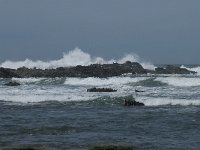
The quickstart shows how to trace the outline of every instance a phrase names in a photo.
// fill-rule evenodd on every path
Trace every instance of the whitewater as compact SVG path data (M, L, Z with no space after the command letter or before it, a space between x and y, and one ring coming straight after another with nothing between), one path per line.
M22 78L0 79L0 101L14 102L21 104L31 104L40 102L51 101L69 102L72 101L94 101L99 98L103 98L110 101L110 103L115 103L113 98L122 97L133 95L138 101L142 102L147 106L177 105L200 105L200 77L191 75L190 77L186 76L154 76L153 77L149 75L145 76L137 76L137 77L128 75L130 76L113 77L107 78L95 78L91 77L85 78ZM118 92L110 93L88 93L86 89L94 87L104 88L103 87L116 89ZM15 81L22 85L18 87L8 87L4 85L6 83L10 81ZM135 89L146 91L141 93L135 93Z
M48 101L89 101L104 97L107 99L112 99L116 97L124 97L130 95L136 96L138 101L143 102L147 106L176 105L200 105L200 97L198 91L200 87L199 66L191 67L181 66L181 67L192 71L196 71L197 75L154 75L150 74L146 75L136 76L129 74L117 77L103 78L91 78L93 77L85 78L22 78L0 79L0 89L1 87L0 96L1 94L0 100L4 101L24 103L34 103ZM138 62L146 69L154 70L157 67L151 63L143 61L137 54L125 54L123 58L106 60L100 57L94 57L78 48L75 49L66 53L63 53L63 57L57 60L52 60L48 62L39 60L33 62L30 58L23 61L6 61L0 64L0 67L11 68L16 69L21 67L34 68L34 67L44 69L63 67L67 67L79 65L102 64L107 64L115 62L119 63L123 63L127 61ZM102 87L113 88L118 91L115 93L86 93L87 88L91 88L93 87ZM22 84L19 88L3 86L10 81L14 81ZM136 95L135 89L141 89L145 91L144 93L140 93L140 95Z
M28 58L22 61L12 61L8 60L0 64L0 67L16 69L21 67L32 68L49 69L61 67L68 67L80 65L86 66L92 64L111 64L114 62L121 63L125 63L126 61L139 62L145 69L149 69L154 70L155 68L156 67L149 62L142 61L140 57L136 54L125 54L124 57L117 59L118 60L114 59L106 60L101 57L93 57L88 53L85 52L78 48L74 48L76 49L70 51L66 53L63 53L63 57L57 60L52 60L47 62L39 60L35 61L32 60Z

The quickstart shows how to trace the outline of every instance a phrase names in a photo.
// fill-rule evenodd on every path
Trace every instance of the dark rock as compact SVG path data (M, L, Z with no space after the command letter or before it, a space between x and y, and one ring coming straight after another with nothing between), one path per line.
M187 70L186 68L182 68L175 66L171 65L167 65L165 68L161 67L156 68L155 71L156 74L194 74L197 72Z
M86 92L115 92L118 91L110 88L91 88L86 90L88 91Z
M20 86L20 83L12 81L10 82L9 82L3 85L10 86Z
M135 62L127 62L123 64L114 63L112 64L94 64L87 66L83 66L79 65L74 67L61 67L54 69L46 69L44 70L35 68L31 69L24 67L23 67L16 69L0 68L0 78L10 78L15 77L19 78L19 77L23 78L34 77L51 77L49 78L58 77L79 77L83 78L88 77L96 77L103 78L122 75L126 73L139 74L144 74L147 72L146 71L139 63Z
M6 78L19 77L18 74L15 73L16 70L14 69L4 68L0 68L0 78Z
M145 106L144 103L138 102L134 100L136 99L131 96L126 96L128 97L125 97L124 101L124 105L127 106Z
M31 69L24 67L23 67L16 69L0 68L0 78L10 78L14 77L18 78L39 77L45 77L49 78L60 77L79 77L83 78L88 77L95 77L104 78L123 75L124 74L130 74L128 73L135 74L145 74L149 73L162 74L185 74L196 73L192 71L189 71L186 69L169 65L164 68L156 68L154 72L154 70L148 70L143 68L140 63L127 61L126 63L122 64L115 63L111 64L94 64L87 66L83 66L79 65L74 67L61 67L54 69L46 69L44 70L35 68Z
M144 91L143 91L135 89L136 94L138 92L146 92Z

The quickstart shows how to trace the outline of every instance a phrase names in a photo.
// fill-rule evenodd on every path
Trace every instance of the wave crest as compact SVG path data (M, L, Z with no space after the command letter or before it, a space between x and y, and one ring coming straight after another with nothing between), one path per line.
M197 67L190 68L186 67L183 65L182 64L181 68L184 68L188 70L197 72L197 75L200 75L200 67L199 66Z
M180 77L159 77L155 79L155 81L159 81L163 83L165 83L172 86L185 87L191 87L200 86L200 78L196 78Z

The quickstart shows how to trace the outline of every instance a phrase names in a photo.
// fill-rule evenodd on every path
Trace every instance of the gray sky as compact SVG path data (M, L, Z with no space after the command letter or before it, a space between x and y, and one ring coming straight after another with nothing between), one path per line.
M104 58L120 58L126 53L134 52L146 61L150 61L154 63L181 63L200 64L200 0L0 0L0 62L7 60L22 60L26 58L46 60L62 58L62 53L78 47L94 56L100 56Z

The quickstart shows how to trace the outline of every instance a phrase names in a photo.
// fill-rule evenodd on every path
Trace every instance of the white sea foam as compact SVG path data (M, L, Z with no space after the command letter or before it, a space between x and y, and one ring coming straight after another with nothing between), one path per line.
M76 90L67 88L67 89L61 87L53 88L50 87L45 89L37 87L37 88L30 86L31 87L9 88L9 87L5 89L0 91L0 96L1 94L0 100L15 102L24 103L34 103L48 101L65 101L82 101L94 98L96 97L93 95L87 95L87 93L85 90L85 89L76 88Z
M6 96L2 96L0 100L3 100L11 102L26 103L35 103L49 101L61 101L65 102L70 101L86 101L88 97L84 97L80 95L81 96L76 95L72 96L74 95L17 95L13 96L5 95Z
M194 100L178 99L162 98L156 98L146 97L142 97L136 100L142 102L146 105L144 106L155 106L170 105L174 105L187 106L191 105L198 106L200 105L200 100Z
M103 78L96 78L91 77L87 78L66 78L66 80L64 84L69 85L74 85L81 86L79 85L86 86L98 86L119 85L131 83L135 83L143 80L145 80L149 77L139 77L135 78L127 77L119 77Z
M18 69L16 68L24 67L22 66L29 68L35 68L33 67L44 69L49 68L66 67L70 66L83 65L83 66L93 64L97 64L95 63L102 64L109 64L114 62L123 63L127 61L137 62L141 63L141 64L145 69L149 69L154 70L155 68L155 66L150 63L143 61L136 55L134 54L128 54L126 55L122 58L118 59L114 59L106 60L100 57L91 57L89 53L83 52L81 49L77 48L73 49L75 50L70 51L67 53L63 53L63 57L61 59L48 61L49 62L42 61L40 60L34 61L30 59L26 59L23 61L15 61L17 62L7 60L1 64L0 63L0 67Z
M190 68L186 67L183 65L182 64L181 68L185 68L191 71L193 71L197 72L197 75L200 75L200 67L199 66L197 67Z
M39 82L45 78L12 78L11 80L22 84L33 83Z
M200 86L200 78L194 78L182 77L170 76L168 77L159 77L155 79L155 81L159 81L165 83L167 83L169 85L183 87L189 87L196 86Z
M191 105L200 106L200 101L198 91L195 86L194 90L187 89L175 90L180 87L175 87L162 89L162 87L138 87L146 92L139 93L135 95L134 91L137 87L132 84L138 82L142 80L145 80L149 77L138 77L134 78L128 77L113 77L105 79L95 78L66 78L64 85L43 86L31 84L29 86L9 87L5 86L1 86L0 95L0 100L8 101L27 104L28 103L34 103L48 101L61 101L65 102L70 101L85 101L94 100L98 98L106 96L115 97L121 97L125 96L130 95L136 96L136 100L143 103L147 106L173 105L178 105L187 106ZM95 86L110 87L118 90L117 92L105 93L91 93L86 91L87 87L84 86ZM25 84L35 82L40 82L43 78L34 78L20 79L14 78L11 80L15 80ZM175 77L157 77L161 80L162 78L166 79L167 78L177 78ZM183 97L190 98L194 99L183 99ZM169 98L165 96L171 96Z

